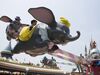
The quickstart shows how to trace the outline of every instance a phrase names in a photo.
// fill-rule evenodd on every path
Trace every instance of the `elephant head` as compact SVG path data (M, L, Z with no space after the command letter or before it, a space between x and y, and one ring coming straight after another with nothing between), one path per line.
M50 30L48 31L50 35L49 34L49 38L54 40L55 39L56 39L56 43L60 43L61 42L64 43L69 41L73 41L77 40L80 36L80 32L78 31L77 30L77 35L74 37L70 35L70 33L67 34L67 35L64 33L60 31L58 31L58 32L54 30L54 31L52 30L57 28L55 27L57 27L59 23L56 22L55 17L52 11L49 9L45 7L39 7L37 8L30 8L28 11L33 17L39 21L47 24L51 29L51 32ZM59 42L57 42L58 40ZM65 22L65 21L64 20L64 22ZM67 24L68 24L68 23L67 22ZM69 29L69 28L68 27L68 29ZM63 29L62 28L62 30L63 30ZM56 34L55 35L55 33L56 33Z
M19 32L18 31L20 28L21 27L25 26L23 25L25 24L21 24L20 21L21 20L20 17L17 16L14 21L10 18L7 16L2 16L0 19L0 20L4 22L9 23L9 24L6 29L7 40L10 41L12 39L16 39L17 35L18 37Z

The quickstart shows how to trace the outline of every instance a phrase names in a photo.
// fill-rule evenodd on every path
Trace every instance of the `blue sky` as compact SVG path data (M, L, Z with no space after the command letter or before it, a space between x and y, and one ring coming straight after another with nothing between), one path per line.
M71 24L71 26L70 30L72 35L74 36L76 35L76 31L79 30L81 32L81 36L80 37L77 41L71 42L66 45L62 46L61 44L59 47L64 50L68 51L74 54L79 55L81 53L85 54L84 53L84 48L86 44L89 49L89 44L91 40L91 38L97 42L97 48L100 49L100 18L100 0L1 0L0 3L0 16L6 15L13 19L17 16L20 16L22 20L20 21L23 23L24 23L30 24L30 22L33 18L27 11L29 8L42 6L50 8L53 12L55 16L57 22L58 21L59 23L59 19L62 15L63 16L69 20ZM0 50L3 50L6 46L8 43L7 39L6 41L5 29L7 25L8 24L0 21ZM23 60L25 58L30 57L23 54L23 55L21 54L16 56L21 60ZM34 61L34 59L39 58L38 62L42 57L40 56L35 57L37 58L29 58L25 60L29 60ZM65 66L61 65L61 67L63 66L66 70L70 70L65 68L68 66L67 65ZM58 62L60 59L57 58ZM66 62L66 61L61 60L61 61ZM14 41L13 39L12 42ZM25 57L22 56L24 55ZM37 61L36 59L35 62Z

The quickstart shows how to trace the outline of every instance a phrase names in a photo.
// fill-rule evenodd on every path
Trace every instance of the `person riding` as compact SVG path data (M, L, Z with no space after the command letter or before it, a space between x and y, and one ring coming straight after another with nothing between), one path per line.
M36 27L37 21L36 20L32 20L31 22L31 26L24 26L21 30L19 34L17 39L21 41L28 41L31 37Z
M19 21L21 21L20 17L17 16L14 21L12 21L8 27L6 29L7 39L10 40L12 39L10 38L16 39L18 41L27 41L31 38L33 31L34 33L35 26L37 23L37 21L36 20L32 20L31 22L31 26L30 26L26 24L21 24L21 22Z

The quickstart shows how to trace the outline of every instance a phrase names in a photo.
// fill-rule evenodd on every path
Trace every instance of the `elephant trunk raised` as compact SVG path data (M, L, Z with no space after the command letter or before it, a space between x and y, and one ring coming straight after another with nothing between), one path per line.
M78 39L80 37L80 33L81 32L77 31L77 35L74 37L70 36L72 35L67 35L66 39L70 41L74 41Z

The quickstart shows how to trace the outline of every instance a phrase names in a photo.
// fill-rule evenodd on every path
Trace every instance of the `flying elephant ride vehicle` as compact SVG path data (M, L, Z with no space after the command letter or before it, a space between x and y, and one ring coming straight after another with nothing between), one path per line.
M77 40L80 36L80 32L78 30L77 32L77 36L73 37L69 34L71 33L67 33L66 30L63 29L63 31L59 25L61 25L61 24L56 22L55 19L54 15L51 10L45 7L40 7L36 8L30 8L28 11L35 19L48 25L47 32L48 37L50 40L51 41L46 40L44 43L42 39L41 40L42 36L40 34L39 30L40 30L38 26L34 26L31 31L31 32L27 30L29 29L24 27L28 27L26 26L30 27L26 24L19 23L15 21L14 21L7 16L2 16L0 19L0 20L4 22L11 23L7 26L6 30L7 38L10 42L11 39L16 39L17 34L20 33L17 31L22 30L19 35L18 40L19 38L18 42L12 51L12 53L17 53L24 52L31 55L31 56L40 55L48 52L49 50L48 51L48 46L49 42L53 42L55 44L52 47L53 47L51 51L52 52L53 52L57 49L55 48L59 49L57 45L56 44L67 44L69 42ZM29 32L31 35L28 36L28 35L29 34L25 35L27 34L24 34ZM69 29L65 24L64 28L65 28ZM27 41L26 37L29 36L27 37L30 37ZM40 23L39 25L41 26L44 25ZM22 34L21 38L20 35L20 34ZM41 29L43 29L42 27ZM24 30L26 29L26 31ZM26 40L23 40L24 39Z
M34 25L36 26L32 26L25 24L20 23L20 17L16 17L15 20L13 20L7 16L1 16L0 20L4 22L9 23L9 24L6 29L7 40L9 41L9 44L11 44L11 39L13 39L17 40L17 43L14 48L10 50L12 55L14 54L18 54L19 53L24 52L34 57L35 56L42 55L46 53L51 54L49 55L53 55L62 59L71 61L72 62L77 63L77 64L81 62L80 59L80 57L66 51L60 49L57 45L60 44L66 44L73 41L77 40L80 36L80 32L78 31L77 30L77 34L76 36L72 36L70 33L69 28L70 24L67 19L66 19L62 17L59 19L61 19L61 23L56 22L55 17L52 11L49 9L45 7L39 7L35 8L30 8L28 11L36 20L40 22L41 23ZM33 21L37 22L34 20L33 20ZM45 39L46 37L46 41Z

